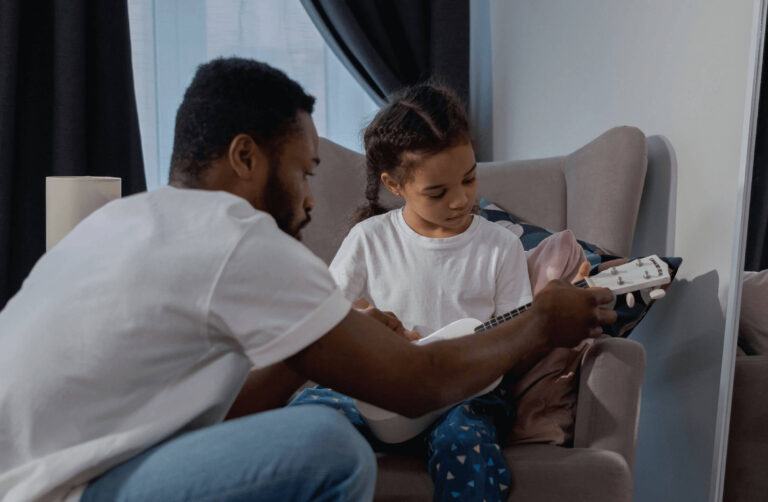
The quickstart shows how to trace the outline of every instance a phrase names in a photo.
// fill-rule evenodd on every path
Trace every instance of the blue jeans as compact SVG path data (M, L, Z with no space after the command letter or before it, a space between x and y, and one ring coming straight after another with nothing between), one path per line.
M177 501L370 501L373 497L376 475L376 459L370 447L361 435L337 412L325 406L284 408L257 414L188 432L159 444L110 470L89 484L82 496L81 502L104 501L126 502Z

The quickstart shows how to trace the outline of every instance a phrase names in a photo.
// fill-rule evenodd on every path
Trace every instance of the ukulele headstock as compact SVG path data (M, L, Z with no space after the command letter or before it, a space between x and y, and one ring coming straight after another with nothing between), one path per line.
M585 279L589 286L608 288L616 295L647 289L651 289L668 284L671 280L667 264L656 255L646 256L606 270Z

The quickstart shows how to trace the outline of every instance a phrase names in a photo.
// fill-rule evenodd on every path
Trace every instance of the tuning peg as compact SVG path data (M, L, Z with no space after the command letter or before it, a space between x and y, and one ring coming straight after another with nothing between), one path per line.
M618 274L618 269L617 271L616 267L612 267L610 268L610 272L613 276L614 275Z
M663 289L658 288L651 291L650 291L649 295L651 299L656 300L660 299L664 297L666 293Z
M627 306L632 309L635 305L635 300L634 295L630 292L631 293L627 293L625 298Z

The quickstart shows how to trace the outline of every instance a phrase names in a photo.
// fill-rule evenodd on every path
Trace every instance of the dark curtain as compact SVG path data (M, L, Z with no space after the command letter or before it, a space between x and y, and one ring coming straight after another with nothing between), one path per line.
M469 78L469 0L301 0L305 9L332 50L378 104L383 104L387 95L403 86L413 84L431 77L438 77L457 91L464 102L468 104Z
M762 67L755 147L750 199L744 269L750 271L758 271L768 268L768 73L768 64L764 63ZM765 39L764 54L768 54L768 37Z
M45 177L49 175L121 176L123 195L146 190L132 75L127 0L0 0L0 310L17 290L45 248Z

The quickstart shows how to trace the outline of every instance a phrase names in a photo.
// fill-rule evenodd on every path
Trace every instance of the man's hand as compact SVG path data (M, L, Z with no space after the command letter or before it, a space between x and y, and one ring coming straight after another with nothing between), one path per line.
M412 341L421 338L418 332L405 330L401 322L392 312L386 311L382 311L372 306L367 307L367 308L360 310L360 312L382 323L402 337Z
M538 323L542 328L542 334L547 337L547 344L552 347L573 347L587 337L596 337L602 334L601 325L613 323L617 317L617 313L605 306L614 300L613 292L605 288L592 288L584 289L575 287L562 280L550 281L534 298L531 311L538 319Z

